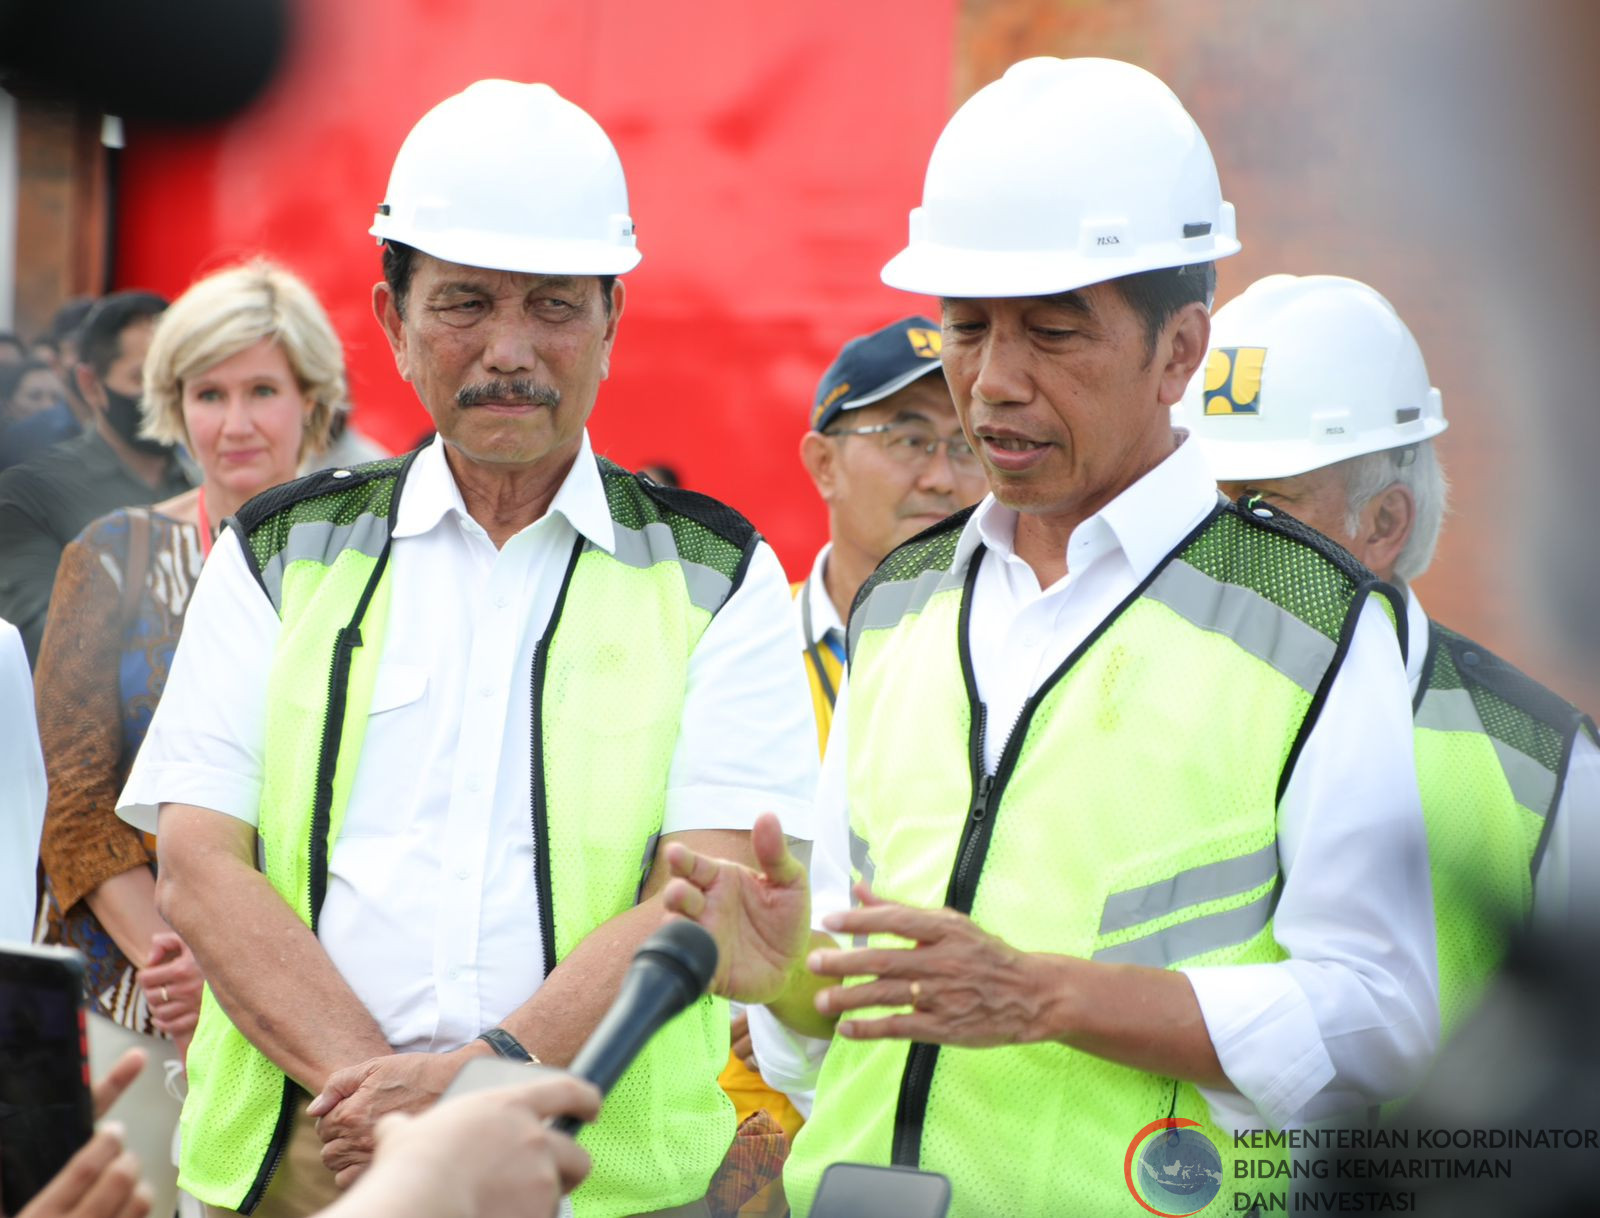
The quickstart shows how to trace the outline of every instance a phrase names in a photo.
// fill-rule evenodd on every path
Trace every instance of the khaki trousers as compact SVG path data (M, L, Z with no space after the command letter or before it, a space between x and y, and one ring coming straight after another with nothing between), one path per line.
M315 1120L305 1113L311 1097L301 1096L293 1116L289 1140L283 1156L262 1200L254 1211L253 1218L308 1218L333 1202L340 1193L333 1176L322 1164L321 1155L322 1143L316 1131ZM228 1218L236 1212L206 1205L207 1218Z

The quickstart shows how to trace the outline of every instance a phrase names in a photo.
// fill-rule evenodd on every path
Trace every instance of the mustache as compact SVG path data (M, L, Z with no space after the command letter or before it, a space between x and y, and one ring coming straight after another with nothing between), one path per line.
M509 404L521 404L555 408L560 404L561 396L559 389L524 378L513 378L465 386L456 393L457 406L468 408L491 402Z

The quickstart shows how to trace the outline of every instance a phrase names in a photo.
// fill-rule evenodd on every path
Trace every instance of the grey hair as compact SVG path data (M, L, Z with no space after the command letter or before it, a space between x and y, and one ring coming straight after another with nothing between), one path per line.
M1420 577L1432 562L1448 501L1448 483L1431 439L1412 446L1376 452L1342 462L1346 468L1346 531L1352 540L1359 533L1361 512L1373 499L1394 484L1409 489L1415 504L1415 519L1410 533L1394 564L1394 579L1407 584Z

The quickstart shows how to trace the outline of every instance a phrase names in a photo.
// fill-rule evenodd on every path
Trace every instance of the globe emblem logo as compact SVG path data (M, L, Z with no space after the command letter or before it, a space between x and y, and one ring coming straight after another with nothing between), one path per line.
M1169 1118L1146 1125L1130 1142L1125 1159L1125 1179L1131 1194L1145 1210L1162 1218L1187 1218L1207 1208L1220 1192L1223 1179L1221 1155L1213 1142L1199 1129L1197 1122L1183 1118Z

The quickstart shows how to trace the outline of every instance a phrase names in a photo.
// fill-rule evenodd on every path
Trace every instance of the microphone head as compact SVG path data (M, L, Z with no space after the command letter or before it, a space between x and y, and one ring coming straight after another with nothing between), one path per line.
M708 988L715 973L719 955L716 943L710 934L698 924L686 919L677 919L662 926L645 940L634 956L635 967L648 962L665 965L680 981L686 990L685 1005L697 1000Z

